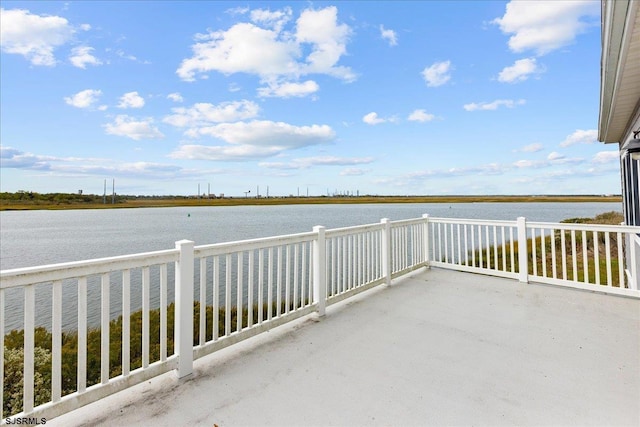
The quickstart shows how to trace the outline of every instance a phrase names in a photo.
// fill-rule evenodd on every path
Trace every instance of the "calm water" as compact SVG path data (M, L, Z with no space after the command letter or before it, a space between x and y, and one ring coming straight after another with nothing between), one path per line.
M462 203L458 204L391 204L204 207L153 208L100 210L30 211L0 211L0 269L6 269L174 248L174 241L185 239L194 240L197 245L309 231L317 224L332 228L378 222L385 217L395 220L419 217L426 213L436 217L506 220L514 220L521 215L532 221L556 222L571 217L591 217L607 211L622 211L619 203Z
M267 206L148 208L137 209L0 212L0 270L174 248L174 241L191 239L198 245L310 231L315 224L333 228L378 222L385 217L394 220L415 218L427 213L434 217L504 220L514 220L521 215L532 221L556 222L571 217L591 217L607 211L622 211L619 203L463 203L459 204L391 204ZM22 327L22 290L7 292L5 326L6 330ZM77 314L76 286L64 286L63 291L63 328L74 329ZM50 326L51 294L46 286L36 292L37 315L36 324ZM89 284L89 325L99 325L99 309L100 291L98 283ZM111 299L112 317L118 316L121 302L117 284L112 284ZM139 296L135 285L136 279L132 276L132 309L139 308ZM152 307L157 307L157 296L152 288ZM171 289L169 299L174 295Z

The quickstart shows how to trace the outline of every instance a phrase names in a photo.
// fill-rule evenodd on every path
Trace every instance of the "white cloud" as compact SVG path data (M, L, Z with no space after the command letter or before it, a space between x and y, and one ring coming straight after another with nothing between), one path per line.
M562 142L560 144L561 147L565 147L570 146L576 144L592 144L597 142L597 130L584 130L578 129L570 135Z
M619 163L619 151L603 151L595 154L592 160L592 163L600 164L609 163Z
M124 94L120 99L120 103L118 104L118 108L124 109L131 108L142 108L145 104L144 99L139 95L137 91L129 92Z
M521 148L520 151L525 152L537 152L542 150L543 149L543 145L539 143L532 143Z
M152 178L159 179L173 179L177 177L202 175L205 171L187 170L175 165L146 162L119 162L115 160L96 158L67 158L33 154L24 152L11 147L0 147L0 157L3 167L10 168L51 172L55 172L58 176L62 174L85 175L118 176Z
M423 109L416 109L408 116L408 120L411 121L426 122L434 120L435 116L432 114L428 113Z
M240 161L255 160L276 155L283 151L280 147L265 147L249 145L210 146L198 145L182 145L175 151L170 154L169 157L178 159L199 160L222 161Z
M383 118L378 117L377 113L376 112L372 112L365 115L362 120L366 123L370 125L374 125L386 122L388 120Z
M67 19L57 16L44 16L32 14L27 10L19 9L8 10L1 8L0 13L0 45L4 53L23 55L32 65L41 66L54 66L56 62L54 50L70 41L74 33L74 29Z
M288 6L283 9L278 11L272 12L269 10L257 9L250 11L250 19L255 23L260 24L273 29L277 32L280 32L286 23L290 21L292 17L292 9Z
M502 106L509 108L512 108L519 105L524 105L526 101L521 99L516 101L512 100L496 100L492 102L488 103L483 102L481 103L474 103L466 104L462 107L467 111L482 111L495 110Z
M107 134L119 136L124 136L135 140L148 139L159 139L165 136L153 124L153 119L149 118L138 120L132 117L125 115L119 115L115 117L114 122L104 125Z
M577 0L562 1L557 0L549 1L512 1L507 4L505 14L500 18L493 19L492 23L499 25L502 32L511 36L508 42L509 48L515 52L522 52L528 50L534 50L538 55L542 55L572 43L577 35L583 32L590 25L599 23L600 2ZM592 18L591 22L583 21L583 17Z
M72 48L71 56L69 57L70 61L74 66L79 68L86 69L86 66L89 65L97 66L103 63L91 53L94 49L92 47L84 46Z
M301 83L292 82L278 83L270 83L268 87L258 88L258 95L261 97L278 97L282 98L297 97L302 97L307 96L316 92L319 90L319 86L314 80L308 80Z
M449 81L451 77L450 73L452 69L450 61L444 61L442 62L437 62L428 67L423 70L422 74L429 87L435 87L443 85Z
M328 74L348 81L354 80L355 76L348 67L336 66L342 55L346 54L346 46L351 30L347 24L337 24L337 9L334 5L320 10L307 9L302 12L296 23L296 32L295 36L298 43L310 43L313 47L312 51L306 58L306 62L302 69L303 74L314 73Z
M261 121L255 120L250 122L221 123L216 125L200 128L195 132L190 133L189 136L211 136L232 144L245 144L259 146L273 146L285 148L297 148L310 145L314 145L330 141L335 137L334 131L327 125L296 126L283 122Z
M264 158L280 154L286 151L312 145L327 143L335 138L335 132L327 125L296 126L282 122L262 121L255 120L250 122L223 123L207 127L203 127L189 131L188 135L193 137L200 136L208 136L219 139L229 144L225 146L183 145L169 157L188 159L221 160L248 160Z
M551 161L561 160L565 158L565 156L557 152L551 152L547 157L548 160Z
M329 156L318 156L316 157L310 157L293 159L291 162L263 162L259 163L259 166L272 169L305 169L314 166L342 166L362 164L367 164L376 160L372 157L352 158Z
M67 104L77 108L88 108L98 101L98 98L102 95L102 91L98 90L88 89L79 92L69 97L65 97L64 99Z
M184 100L180 93L176 92L172 93L171 92L168 96L167 94L167 99L180 103L184 101Z
M526 58L524 59L516 60L512 66L505 67L498 75L498 81L508 83L515 83L527 80L530 75L542 72L542 68L536 64L536 58Z
M389 29L385 29L383 25L380 25L380 29L381 37L385 40L387 40L390 46L396 46L397 44L397 35L395 31Z
M290 12L288 8L278 12L264 11L251 12L254 23L239 23L224 31L215 31L196 35L196 43L192 46L193 56L183 60L176 73L182 80L193 81L198 75L205 76L207 72L216 71L224 74L245 73L257 75L264 82L271 82L283 79L294 80L301 76L314 73L330 75L348 81L354 80L356 76L350 68L336 65L346 51L346 46L351 30L346 24L337 24L337 7L332 6L319 10L305 9L297 19L294 31L285 31L281 28L288 20ZM310 52L304 57L303 52Z
M253 118L257 116L259 112L259 107L256 103L246 100L241 101L225 102L216 105L208 103L197 103L188 108L182 107L172 109L173 114L168 116L163 119L164 122L177 127L187 127L192 128L192 132L198 133L197 128L208 126L215 123L227 122L231 122Z

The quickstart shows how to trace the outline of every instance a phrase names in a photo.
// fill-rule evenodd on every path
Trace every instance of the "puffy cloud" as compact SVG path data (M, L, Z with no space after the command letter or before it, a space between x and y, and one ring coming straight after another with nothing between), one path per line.
M138 120L132 117L125 115L119 115L115 117L114 122L104 125L105 130L107 134L119 136L124 136L135 140L148 139L157 139L165 137L153 124L153 119L149 118Z
M142 108L145 104L144 99L139 95L137 91L129 92L124 94L120 99L120 103L118 104L118 108L124 109L131 108Z
M592 160L592 163L600 164L611 163L619 163L619 151L603 151L595 154Z
M561 160L565 158L565 156L557 152L551 152L547 157L548 160L550 161L554 161Z
M488 103L483 102L481 103L474 103L466 104L462 107L467 111L482 111L495 110L502 106L509 108L512 108L519 105L524 105L526 101L522 99L517 101L511 100L496 100L492 102Z
M257 116L259 111L259 106L252 101L242 100L243 101L224 102L217 105L206 103L197 103L188 108L182 107L172 109L173 114L168 116L163 119L164 122L177 127L191 127L193 132L197 133L197 128L207 126L216 123L227 122L231 122L253 118Z
M592 144L597 142L597 130L584 130L578 129L570 135L562 142L560 144L561 147L565 147L577 144Z
M385 40L387 40L390 46L396 46L397 44L397 35L395 31L389 29L385 29L383 25L380 25L380 29L381 37Z
M510 49L515 52L522 52L528 50L534 50L538 55L542 55L572 43L576 36L583 31L591 24L598 24L600 3L586 0L553 0L551 1L512 1L507 4L505 14L500 18L493 19L492 23L497 24L503 33L511 35L508 44ZM591 22L582 21L582 17L593 18Z
M266 87L258 88L258 95L261 97L278 97L282 98L297 97L303 97L314 93L319 90L319 86L314 80L308 80L301 83L291 82L279 83L273 83Z
M205 135L220 139L231 144L246 144L260 146L273 146L285 148L295 148L327 142L335 137L334 131L327 125L296 126L283 122L261 121L255 120L250 122L223 123L199 129L189 136Z
M9 10L0 8L0 45L3 52L22 55L34 65L39 66L53 66L57 63L54 54L54 50L70 41L75 31L72 25L64 18L57 16L43 16L30 13L28 10L14 9Z
M408 116L408 120L411 121L426 122L434 120L435 116L432 114L428 113L423 109L416 109Z
M88 89L79 92L69 97L65 97L64 99L67 104L77 108L88 108L97 102L99 97L102 95L102 91L98 90Z
M180 103L184 101L183 97L177 92L173 93L169 93L171 94L167 95L167 99L171 100L175 102L179 102Z
M211 146L187 144L180 147L169 156L175 158L213 160L250 160L264 158L276 155L286 151L312 145L327 143L335 138L335 134L331 127L324 125L296 126L282 122L260 121L255 120L250 122L223 123L212 126L199 128L189 132L189 136L208 136L219 139L230 145L223 146Z
M365 115L362 119L362 121L369 125L376 125L382 123L390 122L394 122L397 121L397 117L392 117L386 118L378 117L378 113L374 112L369 113Z
M383 118L378 117L378 116L376 112L370 112L364 116L362 120L366 123L370 125L374 125L386 122L388 120Z
M524 59L516 60L512 66L506 67L498 74L498 81L508 83L515 83L527 80L530 75L542 72L542 68L537 65L535 58L526 58Z
M97 66L103 63L91 53L94 49L92 47L84 46L72 48L71 56L69 58L73 66L80 68L85 69L88 64L89 65Z
M444 61L442 62L437 62L428 67L423 70L422 74L426 82L428 87L435 87L443 85L449 81L451 77L450 73L452 69L451 62L449 61Z
M350 82L356 77L348 67L335 66L341 57L346 53L346 44L351 33L350 27L345 24L337 24L337 9L334 5L320 10L308 9L302 12L296 23L296 40L300 43L309 43L313 45L312 51L306 58L306 63L302 68L302 73L317 73L328 74Z
M331 6L319 10L307 9L303 11L296 21L295 30L286 32L283 27L289 20L292 11L288 8L275 12L260 10L255 10L250 13L252 23L247 22L235 24L226 31L215 31L196 35L196 42L192 47L193 56L183 60L176 72L180 78L186 81L194 81L197 75L205 75L209 72L216 71L224 74L245 73L257 75L264 83L285 80L293 81L301 76L314 73L331 75L349 82L357 78L350 68L337 65L340 59L346 52L346 46L351 30L346 24L339 24L337 20L337 7ZM302 53L308 51L308 55L304 58Z
M292 17L292 9L289 7L285 7L284 9L273 12L269 10L257 9L250 11L250 20L255 23L260 24L273 29L277 32L280 32L286 23L290 21Z

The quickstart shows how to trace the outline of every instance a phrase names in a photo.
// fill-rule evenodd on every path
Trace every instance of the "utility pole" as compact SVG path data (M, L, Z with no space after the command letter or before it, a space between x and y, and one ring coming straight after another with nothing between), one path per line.
M267 186L266 193L266 197L269 198L269 186Z
M112 204L115 204L115 179L113 179L112 186Z
M103 200L103 204L106 204L106 191L107 181L108 180L104 179L104 187Z

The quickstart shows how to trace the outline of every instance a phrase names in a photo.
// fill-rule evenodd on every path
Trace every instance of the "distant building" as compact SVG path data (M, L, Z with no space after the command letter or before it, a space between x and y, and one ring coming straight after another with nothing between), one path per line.
M602 37L601 82L598 140L605 143L615 143L619 145L623 203L623 210L626 225L640 225L640 13L640 0L602 0Z

